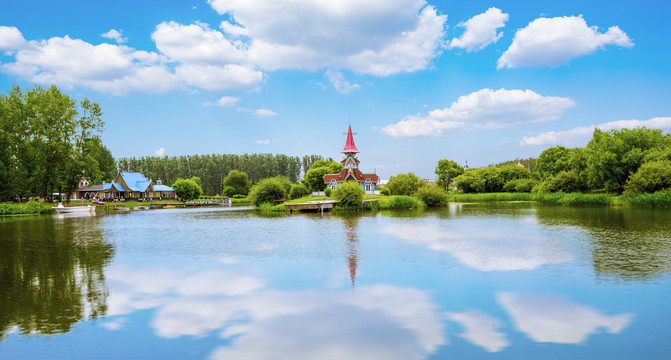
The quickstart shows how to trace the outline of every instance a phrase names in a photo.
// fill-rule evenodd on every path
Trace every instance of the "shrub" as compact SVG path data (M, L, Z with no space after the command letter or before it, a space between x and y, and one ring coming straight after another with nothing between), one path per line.
M409 196L415 193L419 188L425 184L424 181L411 172L405 174L400 174L396 176L392 176L389 181L385 187L389 188L390 193L394 195L407 195Z
M330 197L332 193L332 188L328 187L326 187L324 191L326 197Z
M380 190L380 194L385 196L389 196L391 193L389 189L390 188L384 187Z
M559 191L567 193L580 191L584 189L582 182L578 174L573 171L561 171L555 175L547 177L539 186L537 191L542 193L559 192Z
M243 199L247 197L245 195L237 194L235 195L233 195L232 198L237 199Z
M236 193L236 189L234 187L230 186L226 186L223 191L223 195L229 197L231 197L235 195L240 195Z
M514 179L516 180L511 180L506 183L502 189L506 192L513 192L526 193L531 192L534 187L539 183L532 179Z
M302 184L293 184L290 191L289 196L290 199L297 199L306 196L310 194L310 192L306 186Z
M334 198L339 202L339 206L360 206L362 202L365 192L357 182L344 182L337 186L334 193Z
M286 196L285 188L280 180L276 177L274 178L270 178L264 179L252 187L248 196L249 201L257 207L266 202L272 203L276 200L285 198Z
M236 194L247 195L251 188L251 182L248 177L248 174L244 172L236 170L231 170L223 181L224 191L224 196L232 196Z
M654 193L650 193L634 194L630 193L625 195L623 200L624 204L635 207L667 208L671 207L671 190L663 190Z
M175 190L175 194L184 201L194 200L199 198L202 194L202 189L194 180L190 179L178 179L172 184L172 188Z
M485 180L472 171L469 171L455 178L455 184L458 189L465 193L480 193L485 191Z
M405 208L407 209L421 207L426 206L420 199L410 196L401 195L403 196L395 196L390 199L389 204L389 208L394 209L401 209Z
M628 180L625 186L626 193L650 193L671 187L671 161L667 160L662 160L660 161L654 161L643 164Z
M445 206L448 204L446 193L443 189L437 186L427 185L420 188L417 192L415 196L424 202L428 206L434 206L438 207Z

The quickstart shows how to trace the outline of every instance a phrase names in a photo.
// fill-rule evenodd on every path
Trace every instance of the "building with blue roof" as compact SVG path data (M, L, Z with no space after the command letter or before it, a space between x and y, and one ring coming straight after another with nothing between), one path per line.
M80 198L85 199L100 199L126 201L145 201L169 199L177 199L173 188L169 186L163 185L160 179L155 183L150 179L146 178L141 172L119 172L113 182L100 185L87 186L78 190Z

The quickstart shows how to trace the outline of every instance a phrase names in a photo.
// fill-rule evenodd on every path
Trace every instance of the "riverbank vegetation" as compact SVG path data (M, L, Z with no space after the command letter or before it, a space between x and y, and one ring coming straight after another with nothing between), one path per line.
M98 104L87 99L76 101L60 91L56 86L45 88L37 86L25 91L15 84L6 94L0 94L0 165L0 201L10 201L39 196L44 199L55 193L71 194L77 189L82 175L101 181L110 175L109 160L111 156L99 139L103 129L102 110Z
M0 203L0 216L16 215L39 214L43 214L49 212L51 206L47 204L41 203L34 201L30 201L26 203Z

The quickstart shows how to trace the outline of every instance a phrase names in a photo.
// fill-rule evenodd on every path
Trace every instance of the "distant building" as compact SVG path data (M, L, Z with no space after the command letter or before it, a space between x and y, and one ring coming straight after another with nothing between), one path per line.
M376 174L364 174L359 169L359 161L355 155L359 152L354 143L351 127L350 124L348 131L346 143L344 148L341 152L346 156L341 162L343 169L339 174L327 174L323 176L323 180L327 187L334 189L343 182L348 181L355 181L368 193L372 194L375 190L375 186L379 181L379 176Z
M148 201L153 200L172 199L176 198L175 193L173 188L162 184L160 179L155 183L150 179L146 178L142 173L136 172L119 172L113 182L100 185L87 186L78 190L79 197L83 199L95 199L118 200L122 201L127 200L141 200Z

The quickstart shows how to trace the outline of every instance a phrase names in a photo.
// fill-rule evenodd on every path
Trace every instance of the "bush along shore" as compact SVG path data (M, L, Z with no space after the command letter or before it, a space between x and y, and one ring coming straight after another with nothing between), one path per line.
M40 203L32 201L25 203L0 203L0 216L21 215L43 214L50 212L51 206L44 203Z
M492 193L470 194L451 194L447 196L449 202L487 202L520 201L532 201L542 205L586 206L625 206L647 208L671 208L671 190L663 190L652 193L630 194L625 194L620 196L608 194L587 194L578 192L568 193L561 192L549 193Z

